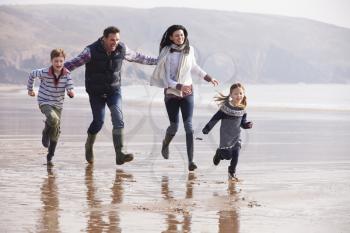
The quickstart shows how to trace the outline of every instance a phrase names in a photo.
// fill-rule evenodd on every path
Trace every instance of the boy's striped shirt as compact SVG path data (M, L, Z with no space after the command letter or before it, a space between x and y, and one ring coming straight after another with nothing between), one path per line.
M65 95L65 90L73 90L73 82L71 78L70 73L66 68L64 68L56 86L54 82L55 78L51 67L48 68L45 68L33 70L29 75L28 79L27 90L29 91L33 91L34 81L35 83L35 78L39 78L41 82L39 87L38 96L38 102L40 106L45 104L57 107L58 108L62 108Z

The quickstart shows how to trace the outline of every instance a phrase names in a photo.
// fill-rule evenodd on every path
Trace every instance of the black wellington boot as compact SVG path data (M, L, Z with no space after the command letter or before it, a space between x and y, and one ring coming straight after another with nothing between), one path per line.
M97 134L94 134L88 133L88 135L85 146L85 157L87 162L91 164L92 162L93 164L94 158L93 147L96 137Z
M52 159L54 155L57 143L57 141L54 141L50 140L48 151L47 158L47 165L49 166L53 166Z
M193 171L198 168L197 167L195 163L193 162L194 146L193 133L187 133L186 136L186 142L187 152L189 164L189 171Z
M123 144L123 134L122 129L116 129L118 130L113 130L113 140L116 156L116 163L117 165L121 165L125 163L125 162L129 162L133 160L134 157L133 154L128 153L124 153L122 152Z
M168 159L169 157L169 145L175 135L171 135L167 133L166 133L165 137L162 143L162 146L161 153L164 159Z

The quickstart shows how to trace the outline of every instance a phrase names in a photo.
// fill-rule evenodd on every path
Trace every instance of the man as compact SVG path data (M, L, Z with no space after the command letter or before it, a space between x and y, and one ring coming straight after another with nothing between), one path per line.
M85 156L88 163L93 163L94 159L93 148L97 133L101 130L104 122L105 110L106 103L111 112L113 129L112 135L116 156L116 164L120 165L133 160L133 154L122 153L123 143L123 130L124 126L122 110L121 83L121 71L122 63L124 59L130 62L135 62L143 64L154 65L157 63L157 58L152 58L130 50L124 43L120 42L120 30L113 26L105 29L102 37L95 42L88 46L76 57L66 62L65 67L71 71L85 64L85 87L88 94L91 108L93 116L93 120L88 129L87 134L88 134L85 146Z

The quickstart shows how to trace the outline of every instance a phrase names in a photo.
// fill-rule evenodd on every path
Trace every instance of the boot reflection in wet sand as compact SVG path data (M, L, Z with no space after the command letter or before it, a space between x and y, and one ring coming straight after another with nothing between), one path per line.
M177 229L177 225L180 225L182 222L182 228L181 232L191 232L191 217L192 219L191 213L187 211L183 211L183 222L178 221L175 214L169 213L167 214L166 221L168 228L164 231L162 232L179 232ZM164 200L172 200L174 199L172 193L169 189L169 181L167 176L163 176L162 179L162 183L161 190ZM188 176L186 187L186 199L190 199L193 198L193 184L196 177L195 173L189 173Z
M56 178L51 166L47 166L47 170L48 174L47 178L45 178L41 188L41 199L43 206L41 212L42 216L40 221L39 228L37 232L51 232L56 233L60 232L59 221L59 214L58 212L59 208L58 189L55 180Z
M96 196L97 189L94 184L93 175L93 164L89 164L86 166L85 173L85 183L87 190L87 199L89 210L89 217L86 232L90 232L93 233L98 232L102 232L104 228L104 227L108 225L102 220L103 214L101 210L101 205L102 201L99 200Z
M161 192L164 200L172 200L173 198L172 193L169 189L169 185L168 176L164 176L162 177L161 188ZM177 232L177 226L179 223L176 218L176 215L172 213L168 213L166 219L166 223L168 227L165 231L161 231L164 232Z
M196 178L196 174L194 173L189 173L188 176L186 187L186 199L192 199L193 197L193 187L194 181ZM183 228L183 232L191 232L191 222L192 216L190 212L184 212Z
M109 227L107 232L118 232L116 233L122 232L122 230L119 225L120 223L119 210L113 206L122 203L123 199L124 190L123 185L122 185L125 180L132 180L133 178L132 174L127 173L120 169L116 170L115 180L112 189L111 187L112 195L112 203L111 201L112 207L110 208L109 215Z
M239 222L239 216L237 212L236 208L234 205L235 202L238 201L238 197L236 189L236 183L229 180L228 185L228 191L227 189L228 194L228 198L230 201L228 208L224 210L219 211L219 233L239 233L239 227L240 229Z

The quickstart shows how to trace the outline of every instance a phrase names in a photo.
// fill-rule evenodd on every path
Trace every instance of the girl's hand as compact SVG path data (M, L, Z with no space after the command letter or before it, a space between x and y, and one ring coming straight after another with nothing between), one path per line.
M205 126L202 130L203 135L204 134L208 134L210 130L209 130L207 126Z
M29 91L28 89L28 95L32 97L35 97L35 92L33 91Z
M252 128L253 124L253 122L246 122L245 126L244 127L245 129L249 129Z
M75 94L72 90L68 91L67 90L67 95L71 98L72 98L76 95Z
M212 78L213 79L209 82L212 83L214 87L218 85L219 83L216 79Z

